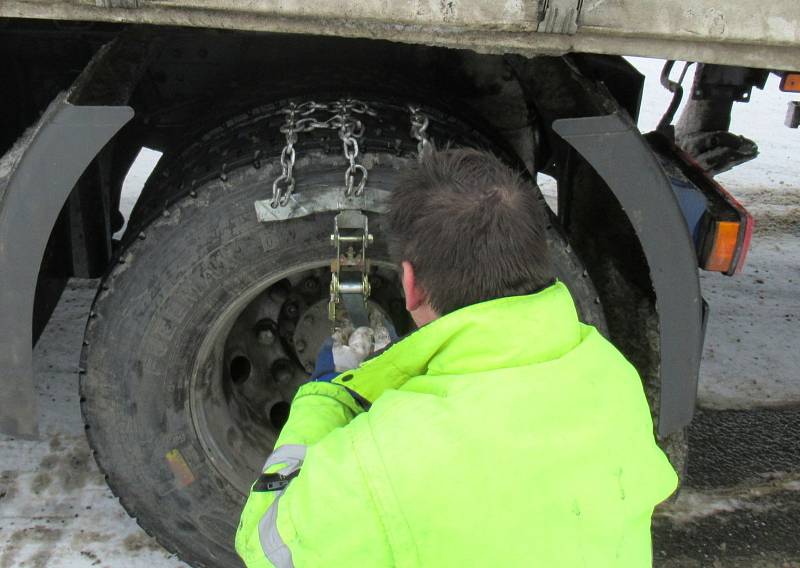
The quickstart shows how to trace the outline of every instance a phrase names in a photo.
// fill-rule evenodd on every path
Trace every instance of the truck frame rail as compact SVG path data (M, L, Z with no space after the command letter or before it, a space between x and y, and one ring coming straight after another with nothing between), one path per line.
M644 56L782 70L800 69L800 4L795 0L775 0L757 5L740 0L695 0L690 4L676 0L519 0L512 2L494 2L483 0L403 0L387 3L381 0L322 0L312 3L295 0L260 0L256 2L238 2L234 0L188 0L180 3L167 0L7 0L0 4L0 17L90 21L179 26L369 38L424 45L471 49L483 53L549 54L556 55L572 52Z

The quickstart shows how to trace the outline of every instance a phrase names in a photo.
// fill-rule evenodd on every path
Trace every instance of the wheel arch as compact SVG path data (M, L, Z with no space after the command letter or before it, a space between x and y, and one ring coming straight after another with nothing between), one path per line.
M32 344L37 332L34 325L38 310L40 328L63 290L63 285L47 286L44 266L52 259L75 266L75 258L65 259L64 255L72 255L78 244L69 233L67 244L59 228L70 215L69 201L80 204L85 196L81 184L101 183L103 156L107 156L116 135L135 113L126 103L133 81L124 82L121 75L135 70L137 61L126 67L107 65L126 44L115 40L100 49L70 88L56 96L36 123L25 132L0 161L0 255L0 311L5 319L0 331L0 399L4 413L0 417L0 431L24 438L36 438L38 434L36 394L33 387Z
M680 433L693 417L704 334L704 312L695 252L687 229L664 172L635 125L641 93L641 76L619 57L572 55L529 59L509 55L508 60L525 91L529 103L544 123L546 144L541 168L558 180L559 219L582 259L603 301L611 339L641 373L661 438Z
M259 75L251 66L265 53L294 54L282 59L277 71L284 72L285 94L298 89L294 82L314 68L328 69L338 61L354 71L377 65L413 84L424 83L444 101L468 106L478 118L491 124L529 168L556 174L560 182L560 214L578 251L588 265L598 251L591 248L602 242L601 257L618 256L621 248L628 254L618 264L619 272L637 294L634 303L654 299L650 274L654 267L647 264L630 221L607 186L590 165L556 135L552 125L555 119L605 115L623 108L633 117L638 110L641 85L619 57L595 56L540 57L528 59L367 40L248 34L197 30L142 29L132 26L98 52L71 88L64 102L75 108L117 109L119 126L99 141L95 152L72 164L80 179L61 176L59 190L48 195L53 202L77 201L80 229L91 228L90 240L101 241L100 253L85 258L87 276L107 271L113 255L111 234L123 178L140 147L147 146L162 150L166 156L177 154L183 143L185 125L206 112L234 114L245 103L233 88L248 74ZM29 392L26 400L32 400L29 331L15 327L7 333L20 360L0 377L0 399L16 401L3 407L14 408L24 384ZM650 383L660 384L659 362L625 345L623 334L611 332ZM580 213L601 201L613 220L600 239L590 239L599 229ZM34 305L32 284L27 293L18 289L15 296L25 307L13 311L29 321ZM36 431L30 425L35 413L28 415L25 428L5 421L4 430L19 433ZM41 241L24 262L39 266L45 251ZM357 73L341 82L344 90L368 79ZM263 97L258 78L252 85L240 85L240 89ZM46 223L51 242L60 205ZM614 296L610 286L600 292L605 299L625 303L627 299ZM597 265L589 270L595 279L609 271ZM7 242L19 248L21 235L13 234ZM694 402L693 394L679 402L683 409ZM549 81L539 81L542 72L555 71ZM191 69L197 76L180 75L180 68ZM75 255L77 245L73 242L64 249ZM320 50L331 58L317 61ZM9 215L8 198L1 203ZM106 200L92 199L99 191ZM335 45L347 46L346 50L330 49ZM39 242L45 229L37 227Z

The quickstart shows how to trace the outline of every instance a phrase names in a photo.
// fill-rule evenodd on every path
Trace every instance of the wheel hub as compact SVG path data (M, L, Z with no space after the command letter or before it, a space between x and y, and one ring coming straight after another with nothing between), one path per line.
M291 402L298 388L307 381L314 369L317 354L322 344L331 334L331 323L328 317L330 270L323 267L301 269L269 284L242 308L221 314L219 322L212 327L198 357L198 388L192 389L193 407L198 415L198 434L209 458L234 487L246 494L254 465L262 463L287 419ZM373 288L368 305L370 320L389 323L402 334L410 329L411 321L405 309L397 272L386 264L372 267L369 278Z

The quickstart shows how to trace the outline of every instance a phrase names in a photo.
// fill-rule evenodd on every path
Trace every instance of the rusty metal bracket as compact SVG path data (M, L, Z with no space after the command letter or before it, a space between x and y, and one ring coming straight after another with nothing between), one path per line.
M544 5L541 11L540 20L538 25L537 32L544 33L553 33L571 35L577 33L577 21L583 4L583 0L544 0Z
M254 205L257 218L260 222L272 222L299 218L319 213L348 210L355 210L384 213L388 210L390 191L382 188L372 188L359 196L355 195L348 197L341 192L333 192L327 187L304 189L290 196L286 205L282 207L272 208L270 204L270 199L255 201Z

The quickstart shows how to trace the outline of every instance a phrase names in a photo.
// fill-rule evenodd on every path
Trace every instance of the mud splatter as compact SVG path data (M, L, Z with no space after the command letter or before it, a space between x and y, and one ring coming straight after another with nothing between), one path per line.
M67 491L74 491L82 488L92 481L100 484L103 480L94 467L89 450L81 445L79 445L66 452L51 453L43 457L39 465L39 470L31 482L31 490L35 493L41 493L56 484Z
M33 568L46 568L55 548L54 543L59 542L64 531L41 525L15 530L8 539L7 544L0 557L0 568L8 568L21 565L23 561L18 561L19 554L25 545L32 543L39 546L37 550L23 563Z
M44 491L52 484L52 479L49 473L45 472L40 472L36 474L31 483L31 491L36 494L42 493Z
M94 543L105 543L109 541L114 537L111 534L97 531L92 531L80 530L80 532L72 536L72 543L79 546Z
M83 550L79 553L88 560L90 561L92 566L100 564L100 560L97 555L90 551L86 550Z
M49 447L51 451L57 451L61 450L63 446L61 441L60 434L56 433L51 439L49 443Z
M768 235L779 235L790 234L795 236L800 235L800 207L792 207L779 211L774 211L764 212L756 211L754 215L756 223L755 228L757 235L761 236Z
M18 494L17 479L20 472L8 470L0 471L0 502L9 501L13 499Z
M60 454L49 454L43 458L40 463L40 467L50 471L56 467L60 460Z
M153 551L163 551L163 549L154 538L149 537L145 532L139 532L141 533L132 534L126 537L123 541L123 545L126 550L130 552Z
M85 486L94 472L91 467L90 453L87 448L77 447L66 455L59 469L62 484L65 490L73 490L81 488Z
M43 549L38 551L26 561L24 563L25 566L38 567L44 567L48 566L50 560L53 554L53 550L49 549Z

